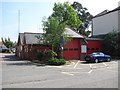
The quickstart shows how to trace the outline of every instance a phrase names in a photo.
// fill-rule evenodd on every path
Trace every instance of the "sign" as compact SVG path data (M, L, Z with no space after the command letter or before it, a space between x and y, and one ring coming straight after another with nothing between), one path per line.
M86 53L87 51L87 50L86 47L87 49L86 45L81 45L81 53Z
M63 47L64 45L64 37L62 35L60 38L60 47Z

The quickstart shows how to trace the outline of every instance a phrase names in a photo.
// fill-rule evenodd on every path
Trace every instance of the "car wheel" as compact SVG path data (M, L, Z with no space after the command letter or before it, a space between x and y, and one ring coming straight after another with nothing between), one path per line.
M108 57L107 62L110 62L112 60L109 58Z
M95 63L98 63L100 61L97 59L95 59Z

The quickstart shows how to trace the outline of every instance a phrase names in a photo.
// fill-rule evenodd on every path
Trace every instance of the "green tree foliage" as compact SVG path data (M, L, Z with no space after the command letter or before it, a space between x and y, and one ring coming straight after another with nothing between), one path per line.
M69 27L73 29L75 29L79 27L81 22L77 16L75 11L72 6L71 6L67 3L57 3L57 4L55 3L53 8L53 12L51 16L50 16L46 19L43 20L43 29L45 33L43 36L44 40L45 43L50 45L52 46L52 50L55 49L58 56L59 56L61 51L60 50L60 39L62 35L63 37L65 42L69 40L65 34L64 35L65 27Z
M8 48L10 48L14 46L14 43L9 39L11 38L3 38L5 39L1 38L2 41L4 45Z
M113 56L114 57L120 57L120 52L119 54L120 50L120 30L119 32L117 31L113 31L109 33L105 36L105 38L103 42L103 51L107 54L109 54Z
M43 30L46 32L43 36L45 43L50 45L54 47L55 46L59 45L59 41L62 34L63 35L64 30L65 26L64 22L62 25L62 23L60 24L58 19L55 17L50 16L47 20L48 21L43 21L43 26L44 26Z
M68 26L73 29L76 29L80 26L81 22L82 21L80 21L78 16L76 16L76 13L73 7L67 3L62 3L64 4L60 3L55 4L57 3L55 3L53 9L52 17L53 15L53 17L57 17L60 23L64 23Z
M89 13L87 8L82 6L83 5L78 2L73 2L73 4L71 5L75 10L77 14L77 15L82 22L82 23L77 29L77 30L79 33L84 35L87 36L92 32L88 30L86 32L86 30L89 26L93 16Z

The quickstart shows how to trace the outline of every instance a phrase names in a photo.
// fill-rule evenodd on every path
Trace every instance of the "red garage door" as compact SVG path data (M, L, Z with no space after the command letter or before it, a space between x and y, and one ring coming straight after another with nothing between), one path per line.
M69 42L64 45L63 54L64 59L68 60L72 60L75 59L73 60L80 59L80 55L81 49L80 39L76 38L74 39L73 39Z

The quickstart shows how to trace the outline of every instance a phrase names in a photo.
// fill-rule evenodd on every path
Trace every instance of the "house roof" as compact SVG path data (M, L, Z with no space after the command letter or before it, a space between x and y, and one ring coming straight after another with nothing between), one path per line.
M19 33L20 44L21 43L23 46L24 42L24 33Z
M65 28L65 30L64 34L68 35L69 37L78 38L83 38L85 37L81 35L73 30L69 28Z
M3 44L3 42L0 42L0 46L4 45Z
M25 44L43 44L43 42L42 33L30 33L27 32L23 33L19 33L19 39L18 42L19 40L22 45ZM69 28L65 28L65 30L64 35L65 33L68 37L77 38L83 38L85 37L81 35L73 30Z
M86 38L86 40L102 40L104 39L98 38Z
M25 37L25 40L26 44L43 44L42 34L40 33L24 33Z
M2 43L4 42L0 42L0 48L3 49L7 49L7 47Z
M94 18L102 16L116 11L120 10L120 6L118 6L118 7L110 11L106 10L105 10L98 14L93 17Z

